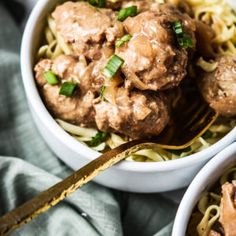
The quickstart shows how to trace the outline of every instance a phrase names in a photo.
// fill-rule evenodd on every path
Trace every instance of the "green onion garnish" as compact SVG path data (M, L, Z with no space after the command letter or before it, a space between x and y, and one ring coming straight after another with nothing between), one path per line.
M63 95L69 97L73 95L78 85L74 83L70 82L64 82L61 87L61 88L59 92L60 95Z
M208 139L213 137L213 133L209 130L208 130L204 133L203 137L204 139Z
M121 67L123 65L124 61L123 59L116 55L113 55L109 61L108 62L106 66L103 71L103 75L107 77L109 79L113 78Z
M44 78L47 82L47 83L51 85L55 85L59 83L59 81L56 75L51 71L48 71L43 74Z
M193 43L191 38L189 36L185 35L184 34L183 38L177 38L178 44L183 48L191 48L193 47Z
M129 41L132 37L132 36L128 34L124 36L116 41L115 45L116 47L117 48L121 47L124 43Z
M131 7L123 8L118 12L118 18L116 18L120 21L124 21L127 17L132 16L136 16L138 11L137 8L137 6L129 6Z
M100 93L100 97L103 101L104 97L104 93L106 89L106 86L103 85L101 88Z
M191 48L193 47L193 43L191 37L184 33L184 32L181 21L177 21L173 23L173 29L176 35L177 41L180 47L181 46L183 48Z
M94 6L101 8L104 8L105 6L105 0L89 0L89 3Z
M175 32L177 35L182 34L183 34L183 30L182 25L180 21L177 21L173 23L173 28Z
M105 141L106 141L108 135L106 135L108 134L100 131L93 137L91 138L93 139L89 142L88 143L89 146L91 147L95 147L99 145Z

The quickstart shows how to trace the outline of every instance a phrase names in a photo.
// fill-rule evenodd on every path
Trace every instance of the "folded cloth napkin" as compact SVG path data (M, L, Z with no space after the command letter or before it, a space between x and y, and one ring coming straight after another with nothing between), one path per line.
M13 209L72 173L72 171L55 156L43 141L33 123L32 118L29 112L25 96L20 73L19 58L19 54L21 34L20 25L14 22L20 22L23 9L21 5L15 5L15 2L7 0L0 0L0 111L0 216ZM109 189L93 183L89 183L62 202L26 225L15 231L12 235L32 236L33 235L57 236L74 235L90 236L97 235L111 236L130 235L147 236L151 235L162 236L167 236L171 234L172 223L177 207L179 199L177 193L154 194L138 194L126 193ZM16 13L16 9L20 9L20 13ZM178 194L181 196L182 192Z

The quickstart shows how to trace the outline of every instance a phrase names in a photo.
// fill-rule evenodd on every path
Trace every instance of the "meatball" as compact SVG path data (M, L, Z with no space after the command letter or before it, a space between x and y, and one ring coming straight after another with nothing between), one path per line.
M205 99L215 111L224 116L236 116L236 56L221 56L216 59L216 61L218 64L216 70L210 73L204 73L202 77L199 82L199 87L203 96Z
M115 97L115 101L113 104L101 99L100 98L94 101L95 115L96 124L99 129L105 132L114 132L126 135L134 139L139 138L149 137L158 135L164 128L167 124L169 120L169 113L167 104L163 95L159 94L155 94L151 92L141 91L129 91L123 88L118 88Z
M235 228L236 220L236 195L235 197L236 189L236 185L233 183L228 183L228 182L222 185L222 194L220 206L220 216L219 221L223 227L225 235L228 236L232 236L236 235L236 226Z
M45 59L40 61L35 67L36 77L36 81L41 91L42 96L48 108L55 117L86 127L98 127L99 130L117 132L128 136L132 138L147 137L157 135L164 129L169 120L169 114L167 102L163 94L154 94L153 92L137 91L136 90L130 91L121 87L116 89L114 103L110 103L98 97L100 89L103 83L99 81L99 72L105 61L101 61L87 65L83 57L79 59L70 56L62 55L53 60ZM63 81L72 81L79 84L79 90L71 97L67 97L59 94L61 85L49 85L44 78L43 73L50 70L55 74Z
M162 4L157 7L156 11L146 11L139 14L135 17L129 17L124 22L125 31L132 36L131 41L116 49L116 54L123 58L125 62L126 68L123 72L133 83L138 89L160 90L172 88L178 86L181 80L185 77L188 58L188 54L187 50L179 47L176 42L176 37L172 28L172 23L178 21L182 21L184 30L192 39L195 45L195 36L194 38L195 25L193 21L190 17L180 12L175 8L167 4ZM137 79L139 79L140 83L136 83ZM137 77L135 80L132 78Z
M107 45L104 43L106 40L111 43L118 37L120 37L123 33L123 27L121 23L115 21L115 13L110 9L102 9L96 8L85 2L67 2L63 4L58 6L52 14L52 15L55 20L57 33L63 38L66 43L72 47L73 54L79 56L83 54L87 58L91 60L96 60L101 58L104 54L109 56L113 53L113 49L111 48L109 42Z
M93 101L95 97L94 93L88 91L83 97L78 93L71 97L66 97L59 94L60 88L59 86L53 86L47 85L42 88L43 98L48 108L52 113L55 117L81 126L88 127L95 127L94 116Z
M56 58L53 61L49 59L45 59L41 61L35 66L36 76L37 83L41 86L47 83L43 76L43 72L51 70L61 79L66 80L72 81L80 85L80 92L83 94L87 93L88 90L98 93L103 85L104 81L104 77L100 73L107 63L107 59L103 58L95 62L92 62L88 64L84 56L80 56L78 59L72 56L65 55L61 55Z
M42 96L45 102L47 107L52 113L56 117L64 120L70 122L84 126L95 126L94 116L93 101L96 95L93 89L88 89L88 84L91 80L91 70L89 66L88 68L84 60L77 61L74 57L62 55L57 58L53 61L46 59L40 61L35 67L36 77L36 81L41 91ZM53 86L47 83L43 76L44 72L48 71L50 70L54 72L62 81L71 81L75 82L79 84L79 89L76 94L71 97L67 97L59 94L60 88L61 85L55 85Z

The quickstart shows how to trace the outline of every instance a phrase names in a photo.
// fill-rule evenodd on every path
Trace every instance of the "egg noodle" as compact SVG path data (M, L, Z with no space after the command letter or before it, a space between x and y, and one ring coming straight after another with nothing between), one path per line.
M213 41L218 54L236 54L236 31L235 27L236 19L235 14L230 7L226 4L224 0L185 0L192 8L195 18L211 26L214 31L216 36ZM158 162L176 159L182 157L198 152L206 148L215 143L227 134L231 130L235 127L235 121L233 120L229 121L219 120L209 129L210 137L209 135L201 137L191 145L191 147L180 152L174 152L161 149L155 150L149 149L141 150L128 157L127 160L131 161L146 162ZM47 26L45 30L45 44L38 50L37 59L46 58L53 59L62 54L69 55L73 53L69 45L65 43L62 37L57 33L56 24L52 16L48 16L47 21ZM69 133L79 141L85 144L89 143L99 130L94 129L84 128L71 124L61 120L56 120L62 128ZM119 135L113 133L109 133L107 140L96 147L91 147L97 151L104 151L110 148L114 148L127 141L127 139ZM203 69L204 67L206 71L212 71L214 66L210 63L207 62L202 59L198 62ZM177 0L168 0L169 3L178 4ZM165 1L156 1L160 3Z
M223 174L213 190L208 192L204 193L198 203L197 208L192 217L191 221L194 222L194 221L198 221L199 222L195 222L196 228L197 229L193 229L192 227L187 230L187 235L196 235L196 234L195 230L199 236L208 236L210 231L211 230L215 227L220 217L220 211L221 191L221 187L227 182L231 182L235 180L236 180L236 167L234 167L229 169ZM194 218L194 214L195 216L200 213L202 217L201 217L200 221L195 219Z

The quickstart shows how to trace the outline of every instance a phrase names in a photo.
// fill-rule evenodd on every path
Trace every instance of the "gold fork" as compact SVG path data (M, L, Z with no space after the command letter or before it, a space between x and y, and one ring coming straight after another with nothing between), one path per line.
M61 201L66 197L97 176L101 172L109 168L139 150L147 148L162 148L170 150L180 150L188 147L197 139L204 134L217 118L219 116L206 103L197 91L193 90L188 92L184 99L181 100L173 110L173 119L163 132L156 138L141 140L136 140L125 143L114 149L106 152L62 181L20 206L0 218L0 235L5 235L11 232L18 227L29 222L38 215L46 211Z

